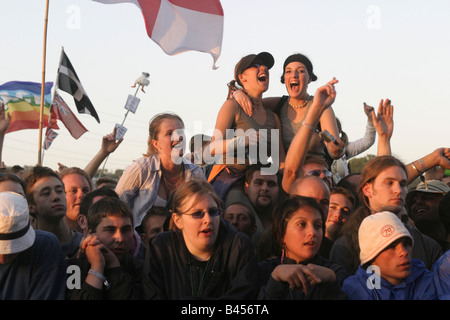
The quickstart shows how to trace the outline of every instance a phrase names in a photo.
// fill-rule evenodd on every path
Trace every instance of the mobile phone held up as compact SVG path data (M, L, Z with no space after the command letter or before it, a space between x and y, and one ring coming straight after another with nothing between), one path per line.
M331 134L326 130L324 130L320 132L319 135L321 139L327 142L333 142L334 144L338 144L337 139Z

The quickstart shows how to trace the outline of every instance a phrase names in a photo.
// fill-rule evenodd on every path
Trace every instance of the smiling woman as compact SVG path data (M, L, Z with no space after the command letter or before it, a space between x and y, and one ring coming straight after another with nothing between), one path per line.
M172 205L171 231L158 234L149 241L146 254L143 278L144 293L146 299L167 299L172 300L199 299L219 299L236 300L255 299L257 291L256 262L255 250L249 237L242 233L238 232L220 216L223 204L210 184L202 180L191 180L184 183L175 193Z
M117 184L116 191L122 200L126 202L132 209L135 226L139 226L146 212L154 206L168 207L174 192L182 183L193 178L205 179L202 169L186 160L182 157L184 146L183 136L184 124L182 120L178 115L169 113L163 113L155 115L149 124L148 152L143 157L135 161L127 167Z
M281 125L278 116L266 107L261 96L269 89L269 70L274 64L274 57L269 52L262 52L258 54L250 54L242 58L235 66L234 79L231 83L231 87L236 83L243 88L250 98L253 109L253 113L251 117L246 114L234 98L228 99L222 106L218 114L213 137L207 149L213 155L222 155L226 157L220 161L224 165L215 165L207 179L214 187L220 198L224 200L231 186L243 186L245 171L249 164L260 162L266 164L271 156L275 167L275 172L284 165L285 154L280 135ZM263 144L267 145L265 149L259 147ZM265 156L261 150L266 150ZM230 131L234 134L230 137ZM223 170L226 166L227 170Z

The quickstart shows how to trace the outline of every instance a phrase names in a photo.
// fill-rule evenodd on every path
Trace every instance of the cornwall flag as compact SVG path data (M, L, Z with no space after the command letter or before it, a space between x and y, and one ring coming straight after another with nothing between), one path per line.
M77 109L79 113L84 113L89 114L95 118L99 124L100 121L97 113L81 83L70 61L64 51L64 49L62 49L60 65L58 71L58 80L56 84L57 87L73 96Z

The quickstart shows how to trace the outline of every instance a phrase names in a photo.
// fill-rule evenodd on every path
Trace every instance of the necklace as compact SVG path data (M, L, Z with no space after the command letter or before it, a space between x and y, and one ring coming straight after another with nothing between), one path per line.
M309 100L309 96L308 96L304 103L301 105L293 105L290 100L291 100L289 97L289 101L288 104L295 109L300 109L306 107L307 103L311 100Z
M203 286L203 281L205 278L207 271L208 266L211 259L211 257L209 258L207 262L205 268L205 269L201 278L200 281L197 292L197 296L199 296ZM191 289L192 296L195 296L194 293L193 279L192 272L192 266L190 260L190 255L188 252L188 263L190 271L190 275Z

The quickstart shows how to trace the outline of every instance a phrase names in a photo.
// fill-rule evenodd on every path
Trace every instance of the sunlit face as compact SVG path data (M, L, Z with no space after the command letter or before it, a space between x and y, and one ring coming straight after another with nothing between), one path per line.
M101 222L96 227L95 233L101 242L110 250L117 256L120 261L123 261L130 252L133 244L133 228L131 219L129 217L115 216L108 216L103 218Z
M404 237L395 241L379 254L374 260L372 264L377 265L380 269L381 277L394 285L398 285L402 280L408 277L411 273L411 265L412 243L408 237Z
M251 203L256 207L265 208L272 207L276 202L278 197L279 191L278 181L276 175L262 175L260 171L255 171L250 182L245 184L245 191Z
M209 194L203 194L198 196L193 196L186 200L182 207L178 210L179 212L172 215L173 220L177 227L177 228L181 230L188 250L195 256L201 259L205 260L209 259L213 245L215 244L219 230L220 220L220 215L216 216L210 216L208 212L204 214L203 218L195 219L191 214L197 211L205 211L218 208L217 204Z
M320 171L320 175L318 177L323 180L328 186L331 190L332 184L332 177L330 176L326 176L325 171L329 171L325 166L318 163L313 163L313 162L305 164L304 163L302 170L306 176L309 172L317 170Z
M20 194L25 197L25 193L22 187L19 183L10 180L7 180L0 182L0 192L11 191L9 192L14 192Z
M284 79L286 88L289 94L289 96L298 99L304 99L307 93L308 85L311 80L310 76L304 64L296 61L295 61L288 64L285 69Z
M406 172L401 167L395 166L391 166L384 170L376 177L372 183L366 183L363 187L364 195L369 199L370 208L373 212L390 211L396 214L400 212L403 208L407 191L407 183Z
M183 135L184 127L182 123L177 119L172 118L168 118L161 121L159 128L159 132L156 139L152 141L153 144L162 158L169 159L173 158L173 161L179 157L183 156L184 148L185 143Z
M66 212L66 197L64 187L62 183L58 178L50 176L39 179L32 187L31 191L34 203L30 205L30 213L34 213L43 218L61 218L65 216Z
M224 219L230 222L237 230L246 234L250 236L256 231L256 227L251 221L251 213L249 208L242 204L238 203L231 205L227 207L224 213Z
M323 235L323 221L320 212L310 207L304 207L294 212L287 222L285 234L283 241L286 257L293 259L298 262L314 258L318 253L321 243Z
M67 204L67 212L66 214L69 219L75 222L79 213L80 207L81 202L91 190L90 186L87 180L84 176L77 174L68 174L62 178L65 188Z
M242 84L244 88L251 96L258 97L262 96L262 92L263 93L268 90L269 86L269 70L266 66L262 65L257 65L247 69L239 75L239 79Z
M344 194L336 193L330 195L330 202L328 212L328 216L326 221L326 225L327 235L329 232L336 235L340 234L342 227L349 217L353 209L353 204Z

